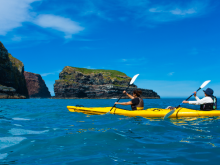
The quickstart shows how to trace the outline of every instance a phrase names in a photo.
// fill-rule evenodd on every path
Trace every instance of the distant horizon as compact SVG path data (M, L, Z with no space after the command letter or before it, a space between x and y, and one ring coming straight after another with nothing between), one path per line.
M220 77L216 76L219 68L220 54L219 42L220 34L220 25L218 20L220 15L220 2L213 0L200 1L196 0L188 0L184 1L180 0L145 0L134 0L91 1L83 0L79 1L75 0L70 1L46 0L2 0L0 8L0 19L2 26L0 26L0 40L12 56L23 62L25 67L25 71L40 74L48 87L51 94L54 96L53 85L59 78L59 74L65 66L77 67L91 69L119 70L131 78L136 74L141 74L135 82L139 88L152 89L162 97L166 96L171 97L189 96L193 91L197 90L202 83L207 80L212 80L205 88L212 88L216 96L220 97ZM198 96L203 97L203 92L201 91Z

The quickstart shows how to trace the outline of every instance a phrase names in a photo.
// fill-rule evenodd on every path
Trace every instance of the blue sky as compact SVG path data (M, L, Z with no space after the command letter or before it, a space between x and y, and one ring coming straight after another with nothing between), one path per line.
M212 0L128 0L20 0L0 0L0 39L11 54L23 62L25 66L25 71L41 74L53 96L53 85L59 77L59 72L66 66L70 66L97 69L109 69L122 71L131 77L139 72L140 75L135 83L138 87L155 90L161 97L187 97L201 85L206 80L212 80L208 87L213 88L216 96L220 96L220 78L218 75L220 56L219 37L220 39L220 6L219 2ZM200 92L199 96L203 96L203 92Z

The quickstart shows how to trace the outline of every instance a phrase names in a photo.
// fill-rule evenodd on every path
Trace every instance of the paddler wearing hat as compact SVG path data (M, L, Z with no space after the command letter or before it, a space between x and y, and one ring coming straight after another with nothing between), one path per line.
M202 99L199 99L196 94L198 93L196 92L194 92L195 99L198 101L183 101L183 103L186 103L196 105L200 105L200 109L203 110L211 110L216 109L215 105L216 101L216 97L214 96L213 95L214 91L210 88L205 89L207 90L203 90L205 95L206 96Z

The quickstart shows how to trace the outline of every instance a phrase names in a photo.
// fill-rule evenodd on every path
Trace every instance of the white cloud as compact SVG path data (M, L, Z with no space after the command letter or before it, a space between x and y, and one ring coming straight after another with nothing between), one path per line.
M36 1L42 1L40 0L0 0L0 24L1 22L0 31L0 35L5 35L9 32L15 29L15 28L22 27L24 22L29 22L34 23L44 28L50 28L55 30L60 31L65 33L65 39L72 38L72 35L78 33L84 29L83 27L79 26L77 22L72 21L71 19L59 16L46 14L38 15L32 11L31 10L31 4ZM15 36L11 39L14 41L21 41L21 39L25 38L25 36Z
M179 19L197 16L201 15L207 12L207 8L209 1L201 1L193 0L188 3L186 2L183 7L183 4L182 6L177 3L176 4L172 3L168 3L164 5L158 5L154 7L149 8L149 13L145 13L144 17L145 16L150 18L148 19L158 22L162 22L173 21Z
M165 14L163 13L177 15L183 15L181 16L189 14L193 14L197 13L195 9L192 8L188 9L182 9L178 8L170 9L165 9L168 7L164 6L160 6L162 7L155 8L151 8L150 7L149 12L156 13L161 13ZM169 6L168 8L170 8Z
M58 16L46 14L47 15L39 15L37 19L33 22L40 26L44 28L51 28L65 33L65 38L72 38L72 35L78 33L83 30L84 30L84 28L78 25L78 23L71 20L71 19Z
M171 72L167 75L171 76L176 72Z
M29 10L31 9L31 6L30 6L32 2L39 1L37 0L0 0L0 24L1 22L0 31L0 35L6 35L7 33L8 32L14 29L14 28L21 27L23 22L29 21L31 17L31 14Z
M44 73L40 75L43 77L50 75L54 75L56 73Z
M191 8L191 9L182 10L178 8L175 9L170 11L172 14L177 15L184 15L197 13L195 9Z
M208 12L208 6L211 0L207 0L203 1L195 0L185 1L180 3L180 1L163 1L156 3L152 0L117 0L117 3L110 3L106 1L83 1L82 4L74 5L65 4L68 9L70 8L75 11L76 15L82 17L93 15L106 20L113 21L114 19L118 19L122 21L128 20L131 21L136 19L139 21L139 25L143 23L148 27L155 27L155 23L162 22L173 21L185 18L197 16L204 14ZM58 31L65 33L65 39L72 38L72 34L76 34L84 30L84 27L80 26L79 23L75 22L69 18L64 17L56 15L48 14L43 14L39 15L31 10L31 4L36 1L43 1L41 0L0 0L0 20L1 24L0 29L0 35L5 35L9 32L18 27L22 27L22 23L27 22L31 22L43 28L49 28ZM14 37L13 40L16 41L20 41L19 37ZM23 35L22 38L23 41Z
M85 10L83 15L94 15L94 14L101 18L112 21L114 16L115 16L113 11L120 11L118 16L117 17L119 20L124 21L128 19L136 19L144 21L144 20L150 23L150 21L157 22L165 22L172 21L180 19L185 18L202 15L208 12L208 4L209 6L211 0L199 1L200 0L180 1L166 1L156 2L156 3L152 0L118 0L117 3L112 4L110 3L106 3L104 0L101 4L100 1L92 2L88 1L86 7L82 10Z
M45 77L49 75L54 75L61 72L63 70L59 70L57 71L48 73L44 73L40 74L42 77Z

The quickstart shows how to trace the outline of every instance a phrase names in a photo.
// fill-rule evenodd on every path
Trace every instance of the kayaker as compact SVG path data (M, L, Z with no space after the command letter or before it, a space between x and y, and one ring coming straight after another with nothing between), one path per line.
M207 90L202 90L204 91L205 97L203 99L199 99L196 94L198 93L196 92L194 92L195 99L198 101L183 101L183 103L186 103L196 105L200 105L200 110L213 110L217 108L217 100L215 96L213 96L214 91L210 88L205 89Z
M120 103L119 102L115 102L115 104L126 105L131 105L132 110L143 110L144 106L144 104L143 99L139 96L143 93L142 92L141 90L134 90L132 95L129 94L125 91L122 92L127 95L131 100L132 98L132 100L128 102L124 102Z

